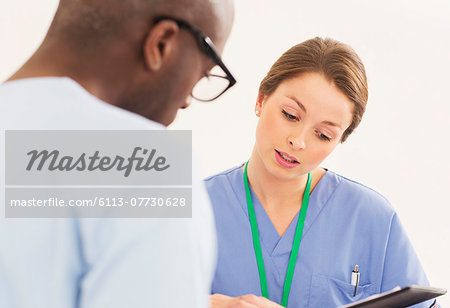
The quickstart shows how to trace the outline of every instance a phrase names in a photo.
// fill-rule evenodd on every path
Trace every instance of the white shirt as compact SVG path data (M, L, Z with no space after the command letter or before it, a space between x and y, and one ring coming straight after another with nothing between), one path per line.
M216 237L212 213L207 194L194 168L192 187L193 202L192 219L11 219L4 218L5 152L5 130L88 130L103 130L114 129L133 130L166 129L162 125L106 103L91 95L70 78L52 78L32 78L8 82L0 86L0 202L2 214L0 214L0 307L43 307L47 308L74 307L208 307L210 290L216 259Z

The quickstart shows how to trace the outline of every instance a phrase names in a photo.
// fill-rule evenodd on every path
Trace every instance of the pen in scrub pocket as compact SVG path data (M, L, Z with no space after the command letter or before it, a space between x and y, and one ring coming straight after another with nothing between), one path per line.
M357 290L359 283L360 275L359 270L359 266L355 264L354 269L352 272L351 279L351 285L355 285L354 296L356 296Z

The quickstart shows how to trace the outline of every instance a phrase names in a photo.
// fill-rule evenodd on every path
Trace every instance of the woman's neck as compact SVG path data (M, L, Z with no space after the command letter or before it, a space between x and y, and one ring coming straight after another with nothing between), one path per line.
M281 179L276 177L267 170L255 149L254 149L247 168L247 174L249 183L262 205L278 233L280 237L284 234L295 216L301 207L301 202L304 192L308 175L306 174L290 179ZM326 172L323 168L316 168L312 173L311 192Z
M249 183L256 195L263 205L273 206L271 205L288 206L297 204L299 206L303 196L307 180L308 174L306 174L290 179L280 179L268 171L256 150L254 149L249 161L247 172ZM326 171L321 168L317 168L311 172L312 176L311 191L312 191Z

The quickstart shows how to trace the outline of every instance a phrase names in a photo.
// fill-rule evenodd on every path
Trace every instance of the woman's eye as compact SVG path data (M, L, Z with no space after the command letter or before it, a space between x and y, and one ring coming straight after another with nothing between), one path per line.
M324 134L320 132L317 132L318 137L322 140L326 141L330 141L331 139L331 138Z
M291 114L290 114L284 110L282 110L283 115L288 119L291 120L299 120L299 118Z

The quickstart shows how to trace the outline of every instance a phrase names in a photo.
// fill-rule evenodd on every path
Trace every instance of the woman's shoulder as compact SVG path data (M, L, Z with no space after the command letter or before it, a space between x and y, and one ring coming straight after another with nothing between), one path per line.
M207 190L210 195L214 194L223 193L229 193L235 190L237 185L238 187L241 181L243 185L243 173L241 167L243 166L236 166L231 168L217 174L207 177L204 181Z
M241 166L235 166L219 173L208 177L204 179L205 184L208 186L220 184L223 184L224 181L230 181L231 178L236 178L241 172L242 174Z
M336 188L332 198L339 201L348 206L355 207L355 209L363 210L373 212L381 212L389 216L390 216L396 213L392 205L386 197L377 191L364 184L329 170L327 170L326 176L328 177L328 181L334 182Z
M233 213L238 213L242 214L242 201L243 203L242 195L245 199L245 190L244 186L242 166L241 165L229 169L209 177L204 180L207 192L208 192L215 214L220 213L220 219L224 219ZM216 214L217 223L219 219Z

